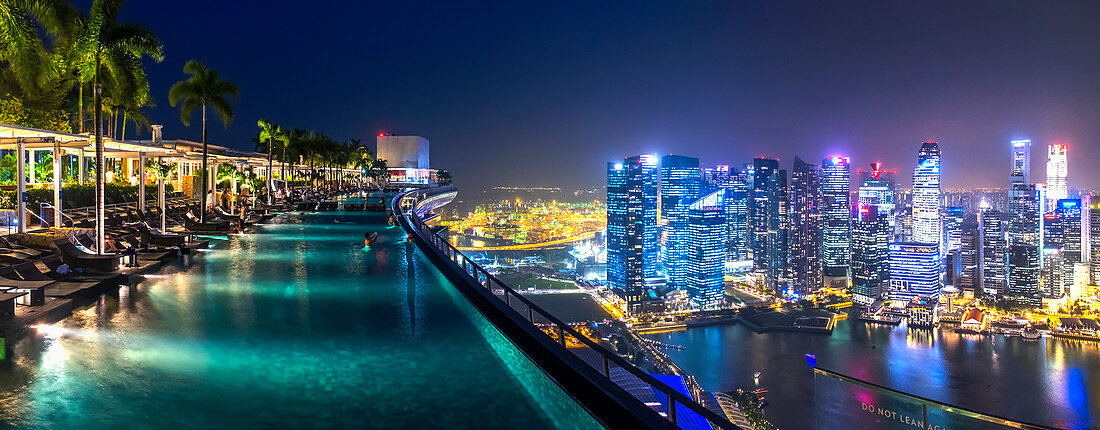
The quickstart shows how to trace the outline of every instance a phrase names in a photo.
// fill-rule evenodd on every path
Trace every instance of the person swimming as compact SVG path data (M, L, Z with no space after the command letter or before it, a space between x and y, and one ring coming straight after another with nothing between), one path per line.
M365 247L370 247L377 239L378 235L377 231L373 233L365 233L365 237L364 244Z

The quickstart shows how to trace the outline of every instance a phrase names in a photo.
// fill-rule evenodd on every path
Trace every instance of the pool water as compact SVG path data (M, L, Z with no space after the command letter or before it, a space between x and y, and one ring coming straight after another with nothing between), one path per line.
M397 227L387 227L382 213L286 214L254 233L212 241L212 249L168 267L133 287L123 287L58 324L61 333L37 334L8 340L7 359L0 363L0 426L30 428L518 428L528 429L593 428L600 426L466 302ZM380 233L374 246L364 247L364 233Z

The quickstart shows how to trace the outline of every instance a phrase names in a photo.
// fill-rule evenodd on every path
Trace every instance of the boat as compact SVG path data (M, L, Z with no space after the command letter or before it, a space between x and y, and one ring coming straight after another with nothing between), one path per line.
M864 312L857 318L861 321L872 323L892 325L899 325L902 319L901 317L890 315L881 315Z
M1041 333L1036 329L1032 327L1028 326L1022 331L1021 336L1026 339L1030 339L1032 340L1041 338Z

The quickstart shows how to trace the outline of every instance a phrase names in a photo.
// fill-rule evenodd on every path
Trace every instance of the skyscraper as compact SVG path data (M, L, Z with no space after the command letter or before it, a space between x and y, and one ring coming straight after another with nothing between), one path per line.
M1073 274L1075 265L1084 261L1083 222L1083 204L1081 199L1062 199L1057 201L1056 208L1054 214L1057 220L1056 227L1059 231L1057 236L1061 239L1062 272L1061 281L1061 291L1055 291L1055 297L1059 297L1070 289L1074 280Z
M962 207L952 206L943 208L943 216L942 220L944 232L943 234L944 246L948 251L953 251L961 249L961 241L964 216L964 212Z
M942 231L940 219L941 194L940 183L940 161L941 153L937 143L932 141L923 143L918 153L917 162L913 177L912 206L912 241L920 243L929 243L941 246L942 240L940 236Z
M822 216L821 171L817 165L807 163L795 156L791 177L791 198L792 206L790 240L791 251L790 256L791 285L801 295L823 286L822 263L822 237L821 220Z
M981 273L982 287L984 294L1007 294L1007 251L1008 245L1006 239L1005 223L1000 212L990 210L988 204L983 202L984 207L979 213L979 222L981 229L982 244L981 249Z
M688 206L689 246L686 255L686 286L690 298L695 306L706 307L720 305L724 300L723 267L725 252L725 244L726 222L724 214L724 206L725 190L719 189L695 201Z
M1037 250L1041 249L1042 201L1039 190L1035 185L1030 183L1030 158L1031 140L1011 140L1012 152L1008 204L1007 246L1011 247L1030 246ZM1026 262L1020 271L1009 270L1009 275L1019 272L1022 276L1030 276L1029 267L1040 267L1040 252L1020 251L1014 256L1018 258L1033 257L1035 261ZM1031 300L1026 288L1016 289L1009 288L1008 294L1012 295L1018 293L1026 295L1019 298L1026 300ZM1008 282L1010 287L1016 284L1009 277ZM1031 282L1030 278L1020 281L1026 284Z
M890 284L890 299L907 303L914 297L925 296L937 299L940 295L942 287L940 278L941 262L939 246L934 243L921 243L904 242L889 244Z
M661 158L660 194L661 244L660 252L661 268L668 280L668 284L676 289L686 287L686 269L685 260L688 249L688 232L687 207L699 196L701 184L699 159L677 155L666 155Z
M1068 173L1068 146L1063 144L1049 144L1048 149L1047 174L1047 198L1050 203L1048 207L1054 207L1057 201L1063 199L1068 198L1068 185L1067 181Z
M607 231L608 285L627 302L629 312L635 312L639 308L645 291L646 279L657 276L658 258L658 161L655 155L642 155L627 158L621 163L608 163L607 206Z
M725 205L726 209L727 233L727 261L743 261L749 258L748 216L750 193L752 182L752 169L750 165L742 169L732 169L727 181L724 185L726 192Z
M850 222L851 218L850 195L850 157L834 156L821 160L822 179L821 184L823 223L823 270L826 283L831 287L847 287L849 266L851 231Z
M962 290L968 290L972 292L979 292L981 289L981 234L979 226L972 222L964 223L963 232L960 242L961 246L959 251L960 269L959 279L956 283L956 287Z
M1039 259L1038 255L1039 251L1037 247L1029 245L1010 245L1008 258L1009 266L1009 294L1021 302L1033 306L1041 306L1042 300L1039 291L1039 273L1040 269L1038 263Z
M1089 229L1090 233L1089 250L1089 261L1091 268L1091 285L1096 285L1100 284L1100 196L1091 196L1091 202L1089 213Z
M789 205L787 174L786 170L780 169L773 172L768 179L766 187L768 193L767 242L765 248L765 283L768 288L781 293L786 293L782 290L786 285L789 278L789 260L790 252L788 239L790 230Z
M787 174L783 173L779 176L779 159L771 158L752 158L752 193L749 205L750 250L752 254L752 271L763 275L767 285L772 288L778 284L778 276L768 276L773 272L778 274L778 268L787 266L787 263L774 261L781 253L775 248L779 245L769 240L785 233L777 230L783 222L780 211L786 204L779 201L780 197L785 197L785 193L776 188L779 183L783 183L783 188L787 187Z
M874 206L861 206L859 210L859 215L853 227L851 266L853 291L852 297L853 301L862 305L870 305L888 290L888 281L890 272L888 243L890 231L889 224L886 216Z
M897 170L890 171L884 168L882 162L873 162L870 170L858 170L857 173L861 175L861 185L858 190L858 202L861 207L870 206L876 206L880 212L887 218L891 227L895 226L894 213L896 198L896 178Z

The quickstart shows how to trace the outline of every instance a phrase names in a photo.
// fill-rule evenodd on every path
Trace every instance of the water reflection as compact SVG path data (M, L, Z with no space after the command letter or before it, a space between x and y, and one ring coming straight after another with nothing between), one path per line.
M804 428L806 422L813 422L813 377L804 361L796 359L806 353L815 354L821 367L937 400L997 415L1056 427L1091 428L1100 426L1100 379L1085 376L1100 374L1100 346L1094 343L1047 338L1032 340L1015 337L969 335L943 330L910 330L903 326L895 327L868 324L851 318L839 322L832 336L789 333L756 334L742 326L705 327L647 336L667 343L686 346L686 350L668 350L668 354L707 389L724 391L753 386L752 372L763 369L759 384L769 390L766 414L782 428Z

